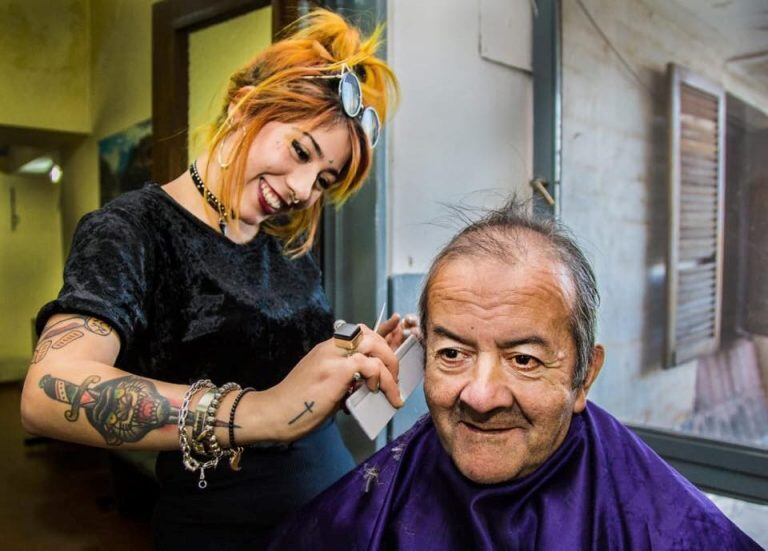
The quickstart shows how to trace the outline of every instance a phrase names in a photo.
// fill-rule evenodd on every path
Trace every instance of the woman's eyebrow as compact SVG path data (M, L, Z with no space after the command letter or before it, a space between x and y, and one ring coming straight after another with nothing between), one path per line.
M309 139L313 145L316 151L318 156L322 159L324 159L324 155L319 145L310 133L305 131L301 131L301 133Z

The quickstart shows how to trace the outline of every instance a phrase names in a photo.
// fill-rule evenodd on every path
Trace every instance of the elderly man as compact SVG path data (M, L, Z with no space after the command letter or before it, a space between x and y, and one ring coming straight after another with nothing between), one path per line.
M277 532L274 548L344 549L758 549L757 545L733 525L711 502L609 414L587 401L587 393L603 366L604 349L595 343L596 313L599 299L592 269L569 235L552 223L535 221L518 209L507 207L465 228L439 253L428 275L419 305L426 352L424 392L431 414L324 493Z

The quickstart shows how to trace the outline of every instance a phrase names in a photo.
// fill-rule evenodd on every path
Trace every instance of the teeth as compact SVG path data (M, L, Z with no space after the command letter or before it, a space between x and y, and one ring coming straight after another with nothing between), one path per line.
M266 182L262 182L261 187L262 194L269 205L269 206L275 210L279 210L282 206L282 203L280 199L269 187Z

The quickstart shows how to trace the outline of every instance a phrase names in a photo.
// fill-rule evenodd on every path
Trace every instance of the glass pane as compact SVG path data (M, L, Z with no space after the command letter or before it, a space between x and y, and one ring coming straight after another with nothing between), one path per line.
M726 515L742 530L763 547L768 547L768 523L765 522L768 517L768 506L748 502L712 494L706 494L717 506Z
M562 217L585 244L596 267L602 298L599 340L606 345L608 361L589 397L627 422L664 428L768 448L768 276L768 227L763 214L768 203L768 173L764 160L768 154L768 55L765 50L768 13L761 1L699 2L695 0L602 2L588 0L562 3L563 100ZM712 212L706 210L708 191L701 192L702 164L683 164L681 193L687 195L677 216L684 221L698 217L723 216L719 230L700 238L722 241L722 277L697 300L710 300L720 329L705 336L715 339L715 352L699 353L689 362L668 362L670 312L690 323L671 331L674 339L686 338L685 329L695 332L696 321L682 295L668 295L672 270L669 257L676 238L672 231L676 205L670 193L675 156L671 155L674 104L667 67L674 62L696 78L724 90L723 143L716 143L694 129L698 119L683 128L679 147L692 149L697 160L704 149L717 152L706 161L709 174L723 175L724 190L719 204L712 200ZM698 103L692 108L697 118L708 108Z

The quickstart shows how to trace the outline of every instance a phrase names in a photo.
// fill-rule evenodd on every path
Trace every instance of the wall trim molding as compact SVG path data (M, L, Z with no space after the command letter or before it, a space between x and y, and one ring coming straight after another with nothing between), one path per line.
M702 490L716 494L761 504L768 504L768 450L729 442L725 442L672 431L627 424L627 426L657 453L690 481Z

